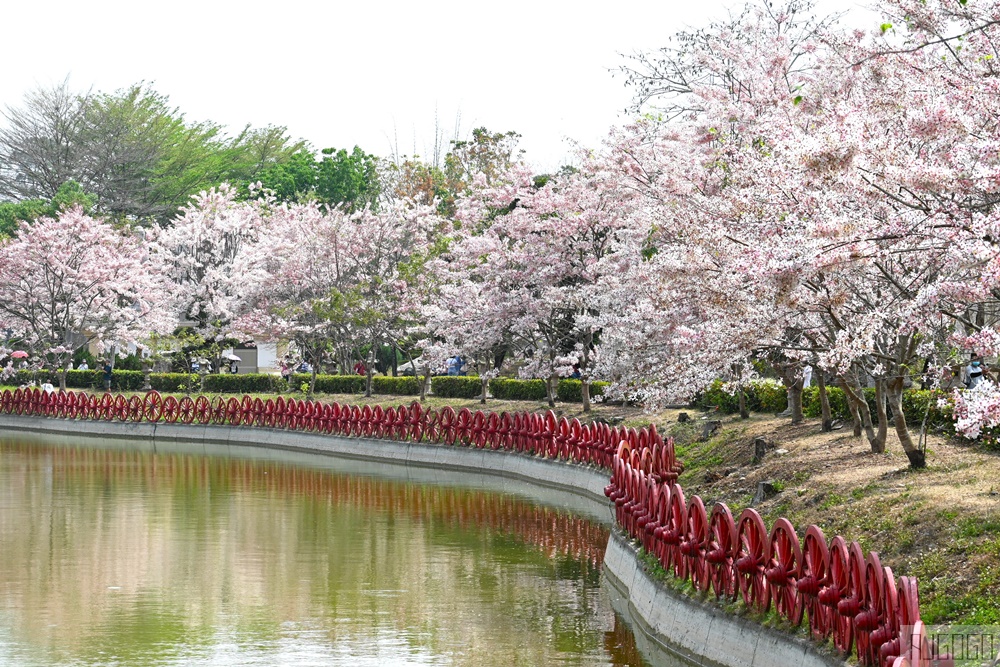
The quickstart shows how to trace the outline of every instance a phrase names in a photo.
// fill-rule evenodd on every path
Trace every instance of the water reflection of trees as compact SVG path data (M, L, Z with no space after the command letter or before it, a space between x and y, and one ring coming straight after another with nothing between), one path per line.
M389 624L395 629L424 628L420 636L405 636L414 646L443 651L457 645L467 655L488 654L506 645L517 660L494 664L544 664L553 658L544 647L523 640L530 632L557 638L556 646L573 647L594 642L593 625L603 626L603 649L613 664L633 664L631 636L596 602L597 579L609 532L604 527L551 508L540 507L507 495L343 475L266 461L94 449L0 445L4 465L20 470L1 493L23 501L32 513L0 513L0 533L6 556L0 563L0 583L22 610L25 626L18 630L50 644L54 633L83 649L122 623L115 596L131 596L132 614L150 615L149 597L163 597L155 606L164 622L148 619L143 625L176 633L177 618L186 619L188 637L214 641L208 630L220 615L239 616L238 636L280 636L287 622L320 623L333 643ZM443 615L468 615L458 636L440 620ZM382 530L361 528L362 515L375 515ZM45 629L36 621L40 614L60 629ZM487 597L493 601L486 607L472 607L472 600Z

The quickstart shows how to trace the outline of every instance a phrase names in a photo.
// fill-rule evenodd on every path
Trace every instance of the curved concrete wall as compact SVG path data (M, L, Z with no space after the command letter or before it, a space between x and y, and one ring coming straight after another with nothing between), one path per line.
M509 452L321 435L298 432L210 425L190 425L57 420L43 417L0 415L0 431L149 443L149 450L165 449L213 455L232 453L237 455L249 448L256 452L280 450L333 456L337 458L427 469L428 475L418 475L419 481L435 481L443 471L461 471L453 482L516 491L509 483L526 482L576 497L580 502L558 501L603 523L614 523L603 489L610 480L606 472L575 464L545 460ZM612 530L605 558L605 573L616 609L631 620L639 646L648 658L660 657L666 664L676 664L678 658L699 665L742 667L773 667L846 665L840 660L824 655L810 642L765 628L754 622L731 615L716 607L677 595L654 582L642 568L635 549L617 530Z

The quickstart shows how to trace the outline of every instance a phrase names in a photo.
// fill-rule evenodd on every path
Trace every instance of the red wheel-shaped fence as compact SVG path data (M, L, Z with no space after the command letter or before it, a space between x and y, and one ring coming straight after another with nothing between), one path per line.
M797 625L801 622L803 611L803 604L797 588L797 582L800 575L801 551L798 537L792 524L786 518L779 518L773 525L769 538L768 558L765 568L765 575L771 598L778 613L792 624Z
M541 441L540 446L545 454L548 458L558 458L558 444L556 438L558 425L556 416L551 409L545 413L542 423L537 426L539 432Z
M253 406L254 408L254 398L248 395L244 395L240 402L240 424L247 426L253 425L255 416Z
M686 518L687 509L683 491L680 487L675 487L672 491L668 503L666 520L663 533L664 555L662 562L663 566L677 578L682 579L686 578L687 570L686 563L681 550L681 544L685 537L687 523Z
M185 424L191 424L194 420L196 416L195 403L189 396L183 396L178 402L178 420Z
M209 424L213 418L213 412L212 405L208 398L200 395L195 402L194 406L195 410L195 414L199 424Z
M686 532L685 538L681 545L681 550L686 562L686 567L692 583L698 591L707 591L710 585L710 579L708 563L706 557L709 539L709 522L703 502L700 497L695 496L687 503Z
M258 397L253 400L252 407L252 422L254 425L259 427L267 425L265 411L265 402Z
M766 612L770 607L770 589L767 584L764 573L768 549L767 538L768 534L762 518L754 509L748 508L743 511L737 525L737 556L735 560L735 569L737 573L740 591L745 605L761 613Z
M143 420L143 410L144 406L142 397L135 395L128 399L128 419L133 422L138 422Z
M486 424L486 417L482 411L478 410L471 415L470 432L469 438L471 445L481 449L485 447L487 443Z
M129 418L129 403L125 396L119 395L113 399L113 417L121 421L127 421ZM141 401L139 401L139 405L141 406Z
M67 416L71 419L76 419L79 417L81 410L81 401L85 401L86 399L85 395L81 392L74 392L70 391L68 396L67 405Z
M883 613L884 571L877 553L871 551L863 564L864 580L864 602L861 610L855 618L855 627L859 657L859 661L866 665L878 665L878 654L882 642L873 640L883 620Z
M848 547L848 562L849 584L847 596L838 604L841 614L851 618L854 631L854 640L859 662L865 661L869 652L868 631L862 632L856 622L857 616L868 610L867 591L867 584L865 575L866 563L861 547L857 542L852 542Z
M14 404L14 399L13 394L10 389L5 389L0 397L0 409L6 414L10 414L13 412Z
M871 635L872 646L877 648L876 664L880 666L890 664L900 655L900 635L901 629L899 621L900 616L899 597L894 575L890 567L884 567L883 578L883 587L881 594L880 625Z
M824 640L831 633L831 608L820 601L820 593L829 583L829 552L824 534L818 526L812 525L807 529L802 548L801 569L797 587L808 615L808 620L811 634L819 641Z
M454 445L457 435L456 418L456 413L449 405L438 411L438 425L441 441L444 445Z
M429 442L438 443L444 441L440 427L440 412L436 410L428 410L425 414L423 424L423 439Z
M175 397L171 396L167 396L162 403L162 416L165 422L172 424L176 422L180 414L180 408L179 403Z
M157 391L153 390L146 393L143 399L143 416L145 421L154 422L159 421L162 413L163 400Z
M227 420L227 401L221 396L212 401L211 416L212 422L217 425L225 424Z
M734 568L734 558L736 553L737 533L735 522L727 505L723 503L717 503L713 509L710 521L709 534L709 540L705 557L707 563L713 591L716 597L734 598L737 591L737 580Z
M838 650L845 654L850 653L854 640L853 621L854 616L851 611L849 602L842 610L841 605L850 595L851 576L849 563L850 559L846 542L839 534L830 542L829 557L829 586L820 592L820 599L821 603L831 608L831 627L833 635L834 644Z

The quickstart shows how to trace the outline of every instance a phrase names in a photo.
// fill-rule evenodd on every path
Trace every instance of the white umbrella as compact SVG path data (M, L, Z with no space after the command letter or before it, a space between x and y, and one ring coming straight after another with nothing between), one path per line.
M229 354L225 356L225 359L232 361L242 361L242 359L238 356L234 354Z

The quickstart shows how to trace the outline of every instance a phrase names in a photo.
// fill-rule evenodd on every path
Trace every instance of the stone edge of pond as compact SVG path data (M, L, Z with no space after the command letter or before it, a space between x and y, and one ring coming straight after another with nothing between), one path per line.
M706 667L787 667L791 665L810 667L844 666L850 664L833 656L825 654L811 641L768 628L753 620L735 616L710 603L692 599L667 589L650 577L638 557L638 548L616 527L610 534L604 562L605 579L622 599L613 601L615 609L629 617L637 634L641 634L654 645L646 652L666 653Z
M51 418L0 415L0 430L119 439L146 439L155 442L204 443L326 454L336 457L501 475L570 492L610 507L603 491L610 478L604 471L575 464L541 459L516 453L463 447L334 436L299 432L211 425L190 425L56 420ZM616 606L625 606L634 626L655 649L698 665L722 667L766 667L847 665L842 661L821 653L813 643L764 627L752 620L736 617L717 607L676 594L651 579L642 566L636 548L623 537L618 529L612 529L604 560L605 577L621 598Z

